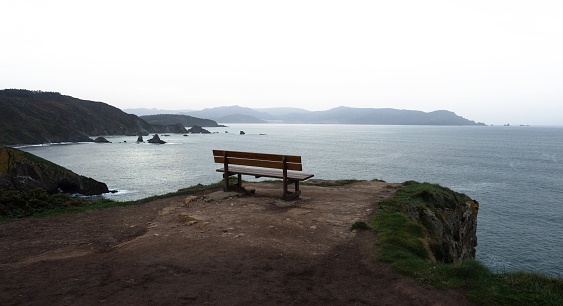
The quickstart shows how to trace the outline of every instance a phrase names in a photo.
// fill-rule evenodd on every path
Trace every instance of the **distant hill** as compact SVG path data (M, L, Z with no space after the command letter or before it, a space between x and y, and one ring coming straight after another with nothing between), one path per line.
M181 113L184 114L201 118L207 118L215 120L218 122L221 122L221 118L228 116L237 115L242 115L254 117L265 121L272 120L278 120L279 118L275 116L265 112L261 112L247 107L241 107L236 105L234 106L227 106L212 108L207 108L203 110ZM242 117L241 118L247 119L250 117ZM234 121L229 123L235 123Z
M123 111L129 114L133 114L139 116L159 115L160 114L176 114L194 111L192 110L185 109L177 110L169 110L153 108L131 108L129 109L123 109Z
M326 111L322 111L303 113L292 113L281 117L282 120L289 123L318 123L347 124L387 125L452 125L456 126L477 125L485 125L482 123L477 123L457 115L453 112L442 110L427 113L421 111L390 109L392 108L360 108L338 107Z
M222 126L215 121L210 119L204 119L198 118L191 116L186 115L170 114L159 114L157 115L140 116L140 118L151 124L169 125L180 124L185 127L191 127L195 125L202 127L218 127Z
M0 144L10 145L67 142L83 142L92 141L88 136L105 135L147 135L154 132L186 132L185 128L178 126L154 126L134 115L126 113L117 108L101 102L96 102L78 99L55 92L48 92L13 89L0 90Z
M286 107L275 107L273 108L255 108L254 110L258 111L262 113L265 113L269 114L278 118L289 114L298 113L307 113L311 112L311 111L300 108Z
M240 114L235 114L231 115L227 115L217 119L219 122L224 123L267 123L267 121L259 119L253 116Z
M210 108L195 112L188 113L196 116L207 118L211 118L219 122L226 123L252 123L275 122L310 124L355 124L378 125L452 125L456 126L479 125L486 125L469 120L457 115L451 111L441 110L430 112L426 112L410 110L401 110L389 108L352 108L343 106L324 111L310 111L298 108L274 108L254 109L237 106Z

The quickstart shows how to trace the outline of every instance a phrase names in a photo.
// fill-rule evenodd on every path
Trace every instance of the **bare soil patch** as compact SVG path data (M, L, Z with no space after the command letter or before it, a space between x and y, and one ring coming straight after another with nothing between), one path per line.
M382 182L359 182L339 187L302 186L302 198L292 202L281 202L281 185L277 183L249 183L244 186L257 189L255 195L241 196L211 190L190 196L174 197L140 205L41 219L32 218L0 224L0 305L36 304L83 305L113 304L174 305L182 304L213 305L463 305L468 303L462 293L424 288L411 279L392 272L387 265L376 260L375 233L368 231L352 232L349 227L357 220L369 221L374 212L374 203L393 194L397 186Z

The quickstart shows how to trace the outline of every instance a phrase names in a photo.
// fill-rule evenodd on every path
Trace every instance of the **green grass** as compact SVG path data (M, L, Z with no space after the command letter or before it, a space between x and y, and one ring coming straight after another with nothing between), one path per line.
M445 188L432 184L409 181L399 188L393 197L378 203L378 211L371 224L377 233L377 242L380 259L390 264L396 271L414 278L420 283L444 289L459 289L467 292L469 300L478 305L563 305L563 280L551 278L533 273L495 273L476 260L465 261L457 264L447 264L431 261L424 245L424 241L429 238L424 227L414 221L407 215L406 210L410 205L426 205L432 208L446 208L450 207L449 201L456 197L461 197L465 195L453 195Z
M24 192L13 190L0 190L0 221L3 221L25 217L41 217L54 216L73 213L77 213L114 207L133 205L137 205L174 196L187 195L197 192L222 187L223 181L207 185L200 184L162 195L153 196L134 201L128 201L120 202L102 198L85 199L81 198L73 198L67 194L59 194L51 195L40 189Z

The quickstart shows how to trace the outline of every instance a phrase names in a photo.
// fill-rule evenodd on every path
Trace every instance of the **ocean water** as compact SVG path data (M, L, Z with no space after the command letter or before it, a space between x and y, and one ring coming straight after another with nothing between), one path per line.
M109 144L87 143L24 147L24 150L66 167L78 173L104 182L120 192L106 196L115 200L131 200L173 191L200 183L207 184L221 180L221 174L214 171L217 167L212 158L212 149L221 149L302 155L305 172L314 173L317 179L381 179L388 182L403 182L409 180L436 183L466 194L479 202L477 259L499 272L519 270L538 272L563 279L563 127L457 127L334 125L233 124L225 128L208 128L216 134L184 136L178 133L160 137L169 143L162 145L135 143L136 137L111 136L106 138L114 143ZM238 135L242 129L247 135Z

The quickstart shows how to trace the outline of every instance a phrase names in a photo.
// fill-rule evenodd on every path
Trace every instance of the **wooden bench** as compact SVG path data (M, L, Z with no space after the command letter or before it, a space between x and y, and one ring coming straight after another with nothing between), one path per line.
M224 184L224 191L239 189L243 190L241 176L246 175L256 176L256 178L263 177L278 178L283 180L283 194L282 198L287 200L298 198L301 192L299 188L299 182L306 180L314 176L313 174L301 173L302 169L301 156L271 154L247 152L216 150L213 150L214 159L215 163L220 163L224 166L216 170L218 172L223 172ZM238 181L236 187L229 186L229 176L238 175ZM288 184L295 184L295 192L288 192Z

